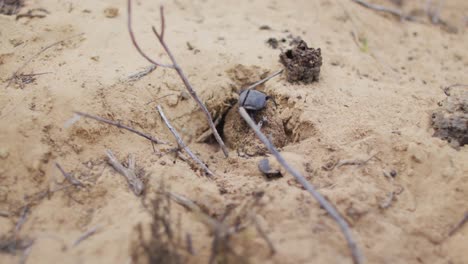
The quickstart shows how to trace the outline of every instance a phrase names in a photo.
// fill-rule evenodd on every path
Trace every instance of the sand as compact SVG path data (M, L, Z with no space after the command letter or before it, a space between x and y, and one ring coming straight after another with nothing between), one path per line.
M44 17L31 18L0 15L0 231L2 242L11 237L26 204L30 207L16 237L34 243L27 251L26 263L131 263L137 241L135 228L142 223L145 236L150 236L148 225L153 219L141 202L148 201L161 189L162 182L173 192L189 198L213 218L221 219L227 209L246 203L262 192L261 205L256 212L258 221L278 252L271 256L265 242L253 227L232 237L232 247L251 263L351 263L350 253L336 224L289 175L269 180L256 167L263 156L248 156L231 149L228 159L214 142L197 143L195 139L209 127L193 99L186 99L183 84L173 70L161 68L136 81L129 81L129 76L144 70L149 66L131 44L126 27L126 4L123 0L91 1L30 0L18 11L21 15L34 8L45 8ZM283 75L271 80L259 88L275 98L287 138L281 152L333 204L349 223L367 263L468 263L468 226L448 235L468 211L468 146L457 148L433 135L431 115L447 97L443 88L453 84L468 84L467 22L468 2L463 0L446 0L440 15L447 25L435 25L419 14L424 1L406 1L401 8L386 0L372 1L413 13L423 22L410 22L370 10L349 1L194 1L178 0L164 2L167 25L165 39L199 95L216 118L226 112L227 104L234 102L240 89L281 68L279 48L287 49L290 39L300 36L310 47L320 48L323 59L319 80L310 84L290 84ZM166 114L183 138L216 175L212 179L202 176L195 164L178 159L173 154L157 155L149 141L126 131L85 118L69 125L74 111L81 111L119 121L173 144L174 139L155 110L157 103L162 106ZM173 227L184 237L190 237L195 255L185 254L187 263L208 263L213 235L195 213L172 203ZM134 26L138 41L148 54L165 62L169 60L151 32L151 25L159 26L159 7L157 2L136 1ZM122 162L130 153L135 155L137 168L145 184L145 198L137 197L128 186L127 181L107 163L105 149L111 149ZM37 198L38 193L68 184L55 165L55 161L86 186L73 187ZM7 85L12 74L43 48L62 40L30 61L19 73L40 75L28 76ZM0 263L18 263L25 252L1 249ZM335 166L345 160L365 160L365 164ZM75 241L90 229L97 231L74 247ZM266 41L271 38L279 39L280 47L273 49ZM156 151L166 151L169 145L155 145Z

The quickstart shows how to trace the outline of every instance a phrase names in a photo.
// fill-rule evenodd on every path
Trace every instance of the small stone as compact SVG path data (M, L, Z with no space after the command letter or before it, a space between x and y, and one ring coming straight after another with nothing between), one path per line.
M6 148L0 148L0 158L2 159L6 159L9 155L9 150Z
M178 103L179 99L178 96L169 96L167 100L167 102L168 106L173 107L175 107Z

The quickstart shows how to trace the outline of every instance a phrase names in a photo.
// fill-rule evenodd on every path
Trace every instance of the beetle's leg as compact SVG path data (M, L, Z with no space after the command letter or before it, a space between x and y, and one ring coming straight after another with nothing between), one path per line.
M267 100L271 99L273 102L275 106L275 108L277 108L277 104L273 97L269 96L266 97Z
M248 111L249 115L253 121L254 119L255 121L255 115L254 111Z
M268 120L266 116L262 116L262 119L258 122L257 127L258 125L259 129L261 129L263 125L264 124L268 122Z

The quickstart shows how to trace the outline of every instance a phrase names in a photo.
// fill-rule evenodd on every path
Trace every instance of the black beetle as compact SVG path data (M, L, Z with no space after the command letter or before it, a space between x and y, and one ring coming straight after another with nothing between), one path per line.
M257 111L263 109L266 105L268 99L272 99L271 97L259 91L250 89L247 89L242 91L239 96L239 106L249 110ZM276 103L273 99L274 104L276 105Z

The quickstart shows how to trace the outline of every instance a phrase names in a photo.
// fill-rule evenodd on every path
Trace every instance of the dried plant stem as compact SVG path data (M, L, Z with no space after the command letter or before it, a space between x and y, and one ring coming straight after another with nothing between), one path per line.
M450 236L454 235L457 231L461 229L466 222L468 222L468 210L464 215L464 216L457 224L449 233L449 237Z
M70 174L66 172L65 171L61 166L60 164L56 162L55 164L56 166L69 183L76 186L84 187L84 184L78 180Z
M106 153L109 159L109 162L114 168L116 170L121 174L127 179L128 183L135 195L141 195L144 189L144 185L142 181L136 176L135 167L135 160L134 155L130 154L128 157L128 168L124 167L118 160L114 155L111 150L107 149Z
M140 54L142 56L150 62L157 66L174 69L178 74L192 98L195 100L199 107L204 113L215 138L220 146L225 156L228 157L228 150L219 134L213 121L210 113L206 107L196 93L182 69L178 64L176 60L168 46L164 40L165 24L165 19L163 9L163 7L160 8L161 26L160 32L159 34L153 25L152 29L160 43L163 47L170 59L173 64L163 64L156 61L152 59L142 51L137 42L135 38L134 33L132 29L132 23L131 0L128 0L128 30L133 44L137 50Z
M184 149L187 154L197 163L198 163L203 170L210 176L214 176L213 172L205 165L205 163L200 160L188 147L183 141L179 134L171 124L165 115L160 104L159 106L158 104L157 109L161 117L170 131L174 136L175 137L180 148Z
M289 165L279 152L263 133L259 129L255 123L247 112L244 107L240 107L239 110L240 115L242 116L247 123L254 131L257 136L273 155L281 165L285 168L287 172L294 176L297 181L310 193L327 212L338 224L347 241L349 247L351 251L354 263L357 264L363 263L363 258L358 248L356 243L353 238L351 231L347 223L331 203L328 202L298 171Z
M280 74L285 70L283 69L281 69L268 76L263 79L256 82L252 84L243 90L249 90L253 89L259 85L260 85L268 81L276 76Z
M162 141L155 138L151 136L137 130L131 127L124 125L119 122L113 121L100 117L85 113L81 112L75 112L75 114L76 114L83 117L93 119L97 121L101 122L121 128L136 134L147 139L156 144L167 144L167 142Z
M350 0L360 5L365 7L379 12L383 12L391 14L398 17L403 20L414 20L414 18L410 16L404 14L403 11L396 9L389 8L384 6L369 3L363 0Z
M100 226L95 226L84 233L73 243L72 247L76 247L79 244L84 240L95 234L100 228Z

